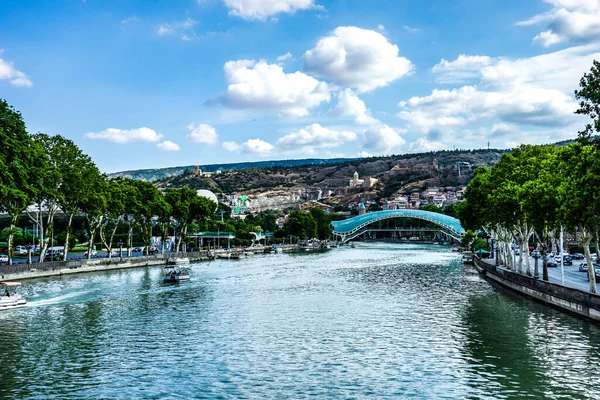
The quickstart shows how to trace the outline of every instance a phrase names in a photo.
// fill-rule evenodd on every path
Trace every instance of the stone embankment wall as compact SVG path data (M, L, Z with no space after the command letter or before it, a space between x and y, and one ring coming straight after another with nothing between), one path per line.
M600 322L600 296L587 292L519 274L513 271L486 263L475 257L474 260L476 268L487 278L500 284L505 287L525 295L536 300L563 310Z

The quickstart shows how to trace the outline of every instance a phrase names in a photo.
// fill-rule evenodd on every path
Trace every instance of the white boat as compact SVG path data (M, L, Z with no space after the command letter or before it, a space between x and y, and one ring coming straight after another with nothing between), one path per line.
M22 284L18 282L0 282L0 310L12 309L25 306L27 302L24 296L20 295L16 293L16 289Z
M189 271L178 268L175 266L165 266L165 274L164 283L176 283L189 280L190 278Z
M239 260L240 259L245 259L247 256L247 254L243 252L236 252L232 253L230 258L233 259Z

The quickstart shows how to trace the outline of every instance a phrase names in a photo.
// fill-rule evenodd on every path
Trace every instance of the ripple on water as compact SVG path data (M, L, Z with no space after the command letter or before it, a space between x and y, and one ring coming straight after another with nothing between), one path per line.
M398 245L361 243L357 249L341 248L322 253L258 256L239 262L224 260L191 265L193 281L180 285L163 285L160 267L28 281L23 287L31 304L29 308L0 313L1 341L0 398L52 399L107 398L342 398L547 398L597 398L597 378L600 374L600 333L598 327L491 286L460 261L460 256L441 246Z

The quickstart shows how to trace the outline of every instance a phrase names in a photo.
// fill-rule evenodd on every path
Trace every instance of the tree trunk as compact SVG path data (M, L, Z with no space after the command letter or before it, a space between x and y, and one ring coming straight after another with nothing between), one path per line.
M548 271L547 262L546 256L548 248L547 242L541 241L542 255L543 275L542 279L547 282L549 279Z
M590 248L591 237L584 241L583 245L587 263L588 269L588 276L590 284L590 293L597 293L596 288L595 270L592 262Z
M128 223L128 236L127 255L129 257L131 257L132 253L132 249L133 231L133 226L130 220Z
M13 263L13 238L15 226L18 219L18 214L17 216L13 216L10 223L7 241L7 244L8 248L7 249L9 261L8 259L8 265L12 265Z
M67 259L69 246L69 242L71 230L72 221L74 214L70 212L69 217L68 224L66 230L66 234L64 248L63 261L66 261Z

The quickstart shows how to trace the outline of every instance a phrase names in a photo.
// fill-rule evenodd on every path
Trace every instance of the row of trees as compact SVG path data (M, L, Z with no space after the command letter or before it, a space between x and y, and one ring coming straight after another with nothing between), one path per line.
M482 229L494 235L498 242L500 261L521 273L532 274L528 250L529 242L535 242L541 249L543 264L543 279L548 280L546 254L563 228L578 238L586 256L591 292L596 293L596 277L591 258L590 245L595 244L596 252L600 252L598 244L600 237L600 141L592 135L600 131L600 64L595 60L591 72L585 74L580 83L580 90L574 92L581 105L576 113L590 116L594 122L586 126L575 143L560 147L523 145L504 155L492 169L481 167L474 171L474 178L465 191L465 201L456 208L463 227L477 231ZM514 241L520 250L518 264L514 261L511 245Z
M0 100L0 142L2 146L0 153L0 212L8 213L9 225L7 237L7 246L9 250L9 263L12 263L13 238L19 218L25 213L39 229L40 248L39 261L43 260L49 245L55 215L59 211L67 215L68 220L64 239L65 249L63 257L67 258L73 218L77 215L85 215L88 234L88 249L91 250L97 236L108 250L112 248L117 229L124 224L128 227L128 251L131 252L134 227L139 230L147 252L151 244L152 228L157 224L161 225L164 238L168 235L169 228L173 227L179 249L187 234L191 222L207 219L215 210L217 205L209 199L198 196L196 192L186 187L178 189L167 189L163 194L152 183L127 179L109 180L106 175L101 173L89 156L85 154L71 141L59 135L52 136L42 133L30 135L20 114L4 100Z

